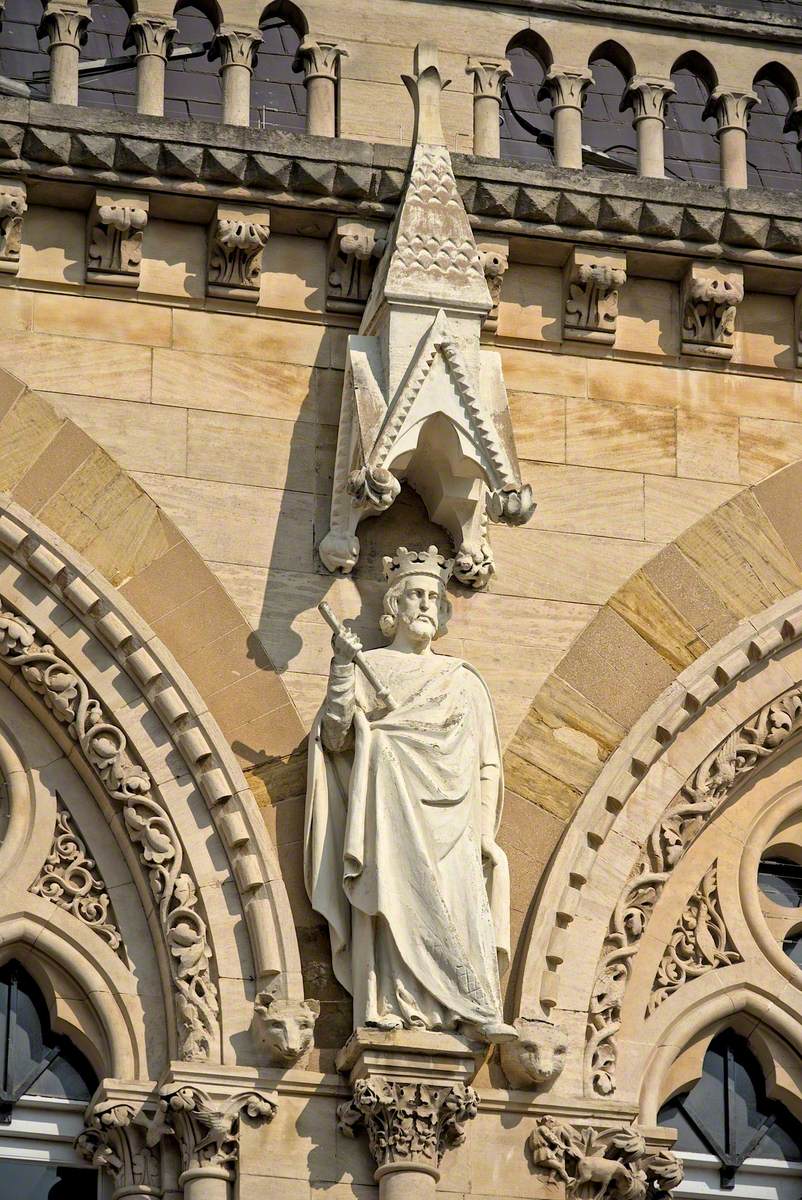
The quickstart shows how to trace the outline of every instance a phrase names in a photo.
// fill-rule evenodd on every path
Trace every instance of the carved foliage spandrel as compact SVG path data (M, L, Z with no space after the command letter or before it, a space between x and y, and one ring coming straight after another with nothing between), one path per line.
M662 1200L683 1180L682 1162L673 1154L663 1150L650 1152L639 1128L631 1127L598 1131L589 1126L575 1126L551 1116L539 1117L527 1141L534 1171L541 1172L553 1183L564 1182L567 1200L600 1200L604 1197L617 1197L621 1200Z
M0 660L19 674L68 732L111 799L121 805L127 834L138 849L155 900L168 949L177 1011L180 1056L185 1060L206 1060L218 1038L218 1000L209 965L211 951L194 881L184 869L184 852L176 829L166 809L152 796L153 786L148 770L130 760L125 733L105 713L83 678L50 645L37 641L36 630L6 606L0 613Z
M596 1094L611 1095L616 1089L617 1038L624 994L632 970L632 961L657 902L674 867L729 794L732 785L757 766L796 732L802 720L802 688L794 687L764 707L732 733L703 762L677 794L650 835L645 848L613 912L596 977L588 1016L585 1073Z

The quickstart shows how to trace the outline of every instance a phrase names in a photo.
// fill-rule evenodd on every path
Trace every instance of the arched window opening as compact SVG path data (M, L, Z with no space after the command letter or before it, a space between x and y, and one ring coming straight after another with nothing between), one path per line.
M676 90L666 106L665 155L666 175L674 178L711 183L720 182L719 148L716 136L717 122L714 116L705 114L710 94L715 84L715 77L709 65L700 55L692 53L679 59L671 73L671 80Z
M761 860L758 872L758 883L760 890L769 901L784 908L793 908L802 907L802 866L783 856L775 853L767 853Z
M749 185L783 191L798 191L800 184L800 170L802 166L796 131L785 127L789 110L796 97L796 89L793 79L777 65L756 77L753 89L759 101L752 111L747 140L747 169Z
M786 1173L797 1196L802 1179L802 1125L783 1105L767 1096L763 1073L746 1040L730 1029L712 1039L704 1058L702 1077L688 1092L676 1096L663 1106L658 1116L658 1124L678 1129L678 1137L674 1149L685 1159L686 1183L679 1191L684 1196L710 1195L715 1188L710 1176L711 1169L719 1175L718 1186L726 1191L737 1188L742 1195L785 1196L784 1189L772 1191L773 1181L783 1179L779 1164L793 1164ZM767 1190L755 1190L765 1175Z
M92 0L91 9L92 21L88 28L86 44L80 52L78 105L129 110L136 110L136 72L135 57L123 45L129 22L129 16L117 0ZM113 60L127 61L129 65L120 68Z
M589 63L593 76L593 81L587 90L583 116L583 156L585 166L591 170L635 172L637 168L637 141L630 111L622 111L621 107L628 79L634 75L634 65L628 62L620 48L612 44L604 44L591 58Z
M294 68L296 55L304 32L300 15L292 11L294 7L280 3L270 5L260 21L263 36L253 73L251 91L251 125L258 128L277 128L303 133L306 123L307 94L303 82L303 75Z
M165 117L201 120L220 123L222 116L222 104L219 63L208 58L216 27L199 6L188 4L176 8L177 29L174 46L182 49L182 54L168 58L165 73ZM184 53L190 47L190 54Z
M0 1195L25 1200L89 1200L99 1194L99 1174L81 1161L73 1147L73 1140L83 1127L83 1111L99 1083L92 1067L68 1039L52 1032L46 1004L34 981L15 960L0 968Z
M42 6L40 0L7 0L0 19L0 94L20 95L42 100L48 99L49 55L39 41L37 31L42 15Z
M553 125L550 113L551 105L548 98L538 98L545 79L548 59L544 50L537 52L531 45L513 42L508 49L507 54L513 75L507 82L501 107L501 157L553 164Z

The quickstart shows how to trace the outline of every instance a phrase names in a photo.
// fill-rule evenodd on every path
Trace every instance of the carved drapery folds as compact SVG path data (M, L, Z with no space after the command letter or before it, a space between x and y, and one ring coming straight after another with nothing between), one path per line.
M455 577L472 587L485 587L495 568L486 530L488 519L522 524L535 510L530 488L521 481L499 355L480 347L481 327L492 307L482 263L453 174L440 123L439 106L443 84L432 48L419 47L416 55L417 75L407 82L416 104L416 141L408 182L384 257L377 269L358 335L349 337L329 529L318 550L328 570L350 572L359 558L358 525L363 518L384 512L400 492L399 480L406 480L422 497L432 518L447 529L455 544Z
M353 1098L338 1107L338 1122L341 1133L353 1137L359 1124L365 1124L371 1153L377 1165L377 1176L401 1164L423 1170L437 1178L439 1165L446 1149L460 1145L465 1139L464 1124L478 1113L478 1095L472 1087L458 1082L443 1084L399 1081L373 1075L354 1082Z
M89 213L87 228L87 254L86 273L87 281L136 288L139 282L143 237L148 218L148 200L141 195L127 196L121 193L112 192L105 194L97 193Z
M537 1118L536 1127L527 1140L533 1168L554 1183L563 1182L568 1200L600 1200L604 1197L625 1197L629 1200L661 1200L683 1181L682 1164L675 1154L662 1149L650 1151L640 1130L633 1127L597 1131L589 1126L579 1127L551 1116Z
M690 265L682 283L681 294L681 349L683 354L729 359L733 354L736 309L744 297L743 270L729 265L725 268L695 262Z
M235 208L225 205L218 205L217 212L209 227L207 295L256 303L259 299L263 251L268 239L270 230L270 209Z
M157 1149L146 1143L145 1118L140 1115L140 1105L126 1097L105 1098L94 1099L86 1118L86 1126L75 1142L76 1151L92 1166L109 1174L112 1180L114 1200L124 1197L135 1200L161 1196L160 1156Z
M30 890L71 913L104 939L113 950L122 952L122 941L106 886L99 872L96 862L89 856L86 844L77 829L70 814L57 793L56 824L52 848Z
M674 867L729 794L734 782L747 774L798 730L802 716L802 687L794 687L763 708L711 752L676 796L650 835L644 851L616 905L598 965L588 1019L585 1064L586 1079L597 1094L610 1095L616 1090L617 1036L625 992L632 970L632 962L653 912Z
M573 248L564 271L564 339L569 340L588 341L612 345L615 340L620 290L626 282L626 255L621 253L586 251Z
M0 181L0 272L14 274L18 272L24 215L27 209L26 189L24 185L4 181Z
M153 781L146 768L129 760L124 731L106 714L86 683L51 646L38 640L35 629L6 607L0 613L0 661L15 672L67 730L112 801L121 805L126 832L139 852L157 906L158 918L164 933L175 992L180 1057L188 1061L208 1058L219 1037L217 991L210 972L211 951L194 881L184 868L184 852L173 821L154 795Z
M326 305L328 311L360 312L364 309L372 284L377 264L386 247L387 227L385 223L338 217L329 242Z
M717 865L713 864L706 872L694 894L689 898L658 967L647 1007L649 1015L686 982L718 968L742 961L742 957L729 936L720 903L718 888Z

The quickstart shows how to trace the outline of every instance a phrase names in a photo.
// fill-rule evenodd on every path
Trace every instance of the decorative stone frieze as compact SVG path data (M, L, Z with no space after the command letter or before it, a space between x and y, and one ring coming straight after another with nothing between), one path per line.
M518 1034L517 1040L504 1043L499 1048L502 1069L511 1087L530 1089L550 1083L560 1075L564 1067L568 1048L567 1038L560 1026L549 1020L521 1016L515 1019L513 1025Z
M416 137L409 178L387 250L376 273L358 335L349 338L332 497L330 527L318 550L326 568L350 573L359 557L358 524L364 518L386 511L400 491L400 479L406 479L422 497L431 515L449 531L456 549L454 576L471 587L485 587L494 569L487 533L487 518L518 524L527 521L535 509L530 488L521 481L499 355L480 348L481 326L493 306L478 251L455 181L440 122L440 96L443 86L433 49L418 47L415 78L407 81L416 105Z
M687 982L718 968L744 961L729 935L721 907L718 887L717 866L715 862L706 872L696 890L687 902L658 967L647 1006L647 1013L651 1014L671 995Z
M700 262L693 262L688 268L682 282L680 295L681 315L681 350L683 354L722 359L731 359L734 345L736 309L744 297L743 270L735 266L714 266Z
M327 311L360 312L364 309L372 284L377 264L385 250L388 227L382 222L338 217L329 241L327 279L326 305Z
M55 833L51 850L30 890L71 913L106 941L113 950L122 952L122 941L106 886L94 859L89 856L86 844L78 831L68 810L57 792L57 807Z
M0 273L14 274L18 272L24 215L27 209L26 186L4 180L0 184Z
M139 282L143 237L148 218L148 196L112 192L106 193L97 192L88 216L86 278L90 282L137 288Z
M254 1008L252 1032L257 1045L268 1053L271 1063L278 1066L303 1065L313 1044L315 1023L320 1013L320 1001L313 999L295 1001L276 996L265 990L257 996Z
M477 243L477 248L490 295L492 307L483 325L484 332L495 332L498 325L499 307L503 279L509 265L509 239L499 238L495 239L484 239Z
M612 345L615 340L620 288L626 283L626 254L601 250L597 252L573 248L564 269L564 312L563 337L567 340L586 341Z
M270 209L235 207L220 204L209 227L207 295L256 303L260 294L262 255L270 233Z
M663 1149L650 1151L642 1132L636 1126L598 1131L590 1126L577 1126L548 1115L539 1118L527 1141L533 1168L553 1183L563 1182L568 1200L601 1200L605 1197L625 1197L631 1200L658 1200L669 1195L683 1180L682 1164L676 1155Z
M500 153L500 110L506 82L512 75L509 59L504 58L483 57L469 59L465 71L473 76L474 88L473 113L473 152L477 155L498 158Z
M95 1096L85 1117L86 1127L75 1141L75 1148L81 1157L93 1167L107 1173L111 1178L113 1187L112 1200L144 1200L162 1195L162 1185L159 1148L146 1143L146 1117L142 1110L143 1097L138 1097L129 1089L112 1084L111 1091L120 1093L112 1095L105 1084Z
M11 669L69 732L81 754L113 802L121 805L125 828L133 845L137 847L157 908L158 919L164 932L174 987L180 1052L183 1060L207 1059L219 1036L217 991L210 972L211 952L195 883L184 867L184 853L173 821L155 796L153 782L146 768L129 760L124 731L101 706L84 679L46 643L38 638L36 630L4 604L0 617L0 662Z

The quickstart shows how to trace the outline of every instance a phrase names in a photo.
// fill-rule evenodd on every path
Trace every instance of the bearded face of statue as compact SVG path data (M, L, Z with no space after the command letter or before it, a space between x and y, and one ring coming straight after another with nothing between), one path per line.
M405 580L403 590L398 600L398 623L406 627L413 638L419 642L430 643L437 635L439 624L440 592L440 583L429 576L417 576L411 575Z

